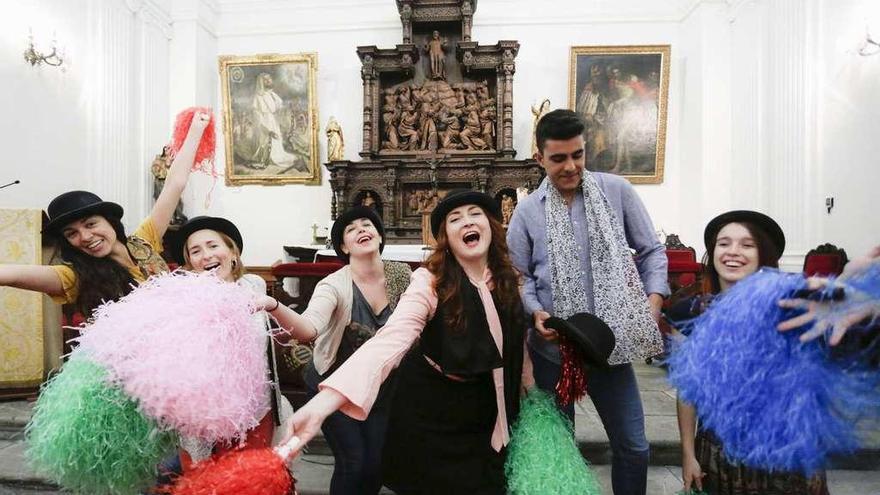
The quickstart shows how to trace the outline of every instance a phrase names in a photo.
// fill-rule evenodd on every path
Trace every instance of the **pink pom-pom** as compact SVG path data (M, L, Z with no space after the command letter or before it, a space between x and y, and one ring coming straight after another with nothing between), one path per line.
M83 329L78 350L106 368L111 378L129 395L138 400L143 413L186 436L212 441L241 438L247 430L256 426L269 409L268 367L265 353L267 335L261 314L255 315L255 292L238 285L222 281L212 274L193 274L181 271L151 278L117 302L105 304L96 310L93 322Z
M199 112L206 113L211 116L209 122L201 138L194 160L193 171L198 170L202 170L216 177L216 172L213 167L213 163L215 155L216 142L215 133L215 119L211 109L206 107L191 107L184 110L177 115L175 121L171 146L171 150L172 156L176 155L182 147L190 127L195 114Z
M288 495L294 486L294 481L283 461L272 449L262 449L247 449L230 452L216 459L208 459L198 464L175 481L173 486L164 488L162 492L174 495Z

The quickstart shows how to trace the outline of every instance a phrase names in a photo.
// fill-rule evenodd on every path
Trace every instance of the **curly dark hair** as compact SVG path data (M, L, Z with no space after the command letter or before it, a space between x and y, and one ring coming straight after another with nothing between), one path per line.
M496 218L487 214L492 237L488 254L488 267L492 274L494 286L493 293L501 321L517 322L523 318L523 312L520 292L521 276L510 260L504 228ZM438 300L438 305L442 304L446 308L445 327L456 330L466 328L467 324L464 320L462 296L460 288L463 279L466 275L449 248L449 242L444 224L441 224L436 240L436 247L425 263L426 267L435 277L435 290Z

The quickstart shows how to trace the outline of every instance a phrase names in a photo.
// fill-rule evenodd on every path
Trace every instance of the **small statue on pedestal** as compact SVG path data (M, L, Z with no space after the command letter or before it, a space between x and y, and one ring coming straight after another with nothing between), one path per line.
M544 99L539 106L532 105L531 110L534 117L531 138L531 149L532 157L538 153L538 149L536 139L536 132L537 124L544 115L549 112L550 104L551 104L549 99Z
M374 198L373 197L371 192L367 191L366 194L361 203L362 205L363 206L371 208L376 209L376 202Z
M325 131L327 138L327 155L328 161L343 160L344 158L344 140L341 127L333 116L331 116L325 129Z
M504 227L508 226L512 217L515 207L515 203L513 198L509 195L505 193L502 197L501 204L502 218Z
M435 30L432 34L432 37L425 46L425 51L429 54L430 72L430 79L446 79L445 66L445 56L444 49L446 45L446 41L441 38L439 32Z

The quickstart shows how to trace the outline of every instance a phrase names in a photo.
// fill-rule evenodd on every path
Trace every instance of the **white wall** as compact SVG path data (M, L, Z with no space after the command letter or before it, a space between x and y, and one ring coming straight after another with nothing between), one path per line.
M636 186L659 229L676 233L700 250L703 225L715 214L731 208L755 208L772 214L785 228L789 242L784 267L797 269L806 250L821 242L837 243L854 255L877 243L880 220L868 214L880 173L875 163L880 150L876 123L880 114L880 55L864 58L855 54L868 15L880 31L880 7L874 0L676 0L661 2L638 0L554 1L552 10L536 11L532 0L481 0L474 19L473 38L483 44L515 38L521 45L514 82L514 145L522 159L529 150L532 103L549 96L554 106L567 106L569 46L601 44L672 44L672 58L664 184ZM0 124L0 143L5 151L0 180L21 178L23 184L0 191L0 206L45 207L51 197L71 188L91 189L126 206L129 228L147 213L151 201L149 165L153 156L168 139L173 115L194 104L221 107L217 55L318 52L318 93L321 161L326 160L323 127L333 114L345 130L347 159L358 159L361 135L361 84L356 45L392 46L400 41L400 22L392 0L301 0L11 0L0 17L0 75L6 84L0 103L6 117ZM325 169L321 186L246 186L230 188L203 175L194 176L185 196L187 214L224 214L240 225L247 240L246 263L262 266L282 257L281 245L310 243L312 222L324 225L329 218L330 190ZM21 59L30 26L43 47L55 31L67 57L65 73L50 67L32 68ZM835 196L835 209L827 215L823 205L825 196ZM224 170L223 146L218 146L217 169Z
M9 3L0 19L0 80L5 81L0 96L0 108L4 117L0 121L3 157L0 161L0 184L20 179L21 184L0 190L0 205L7 207L45 208L50 198L72 187L86 187L88 172L84 169L87 143L87 110L88 88L85 84L88 68L84 53L88 44L85 0L64 2L17 0ZM27 46L29 26L33 29L37 50L48 51L54 33L66 53L65 72L55 67L32 67L25 62L22 55Z
M171 34L167 6L154 0L15 0L5 3L0 23L0 76L6 83L0 102L5 117L0 124L0 140L4 154L0 182L19 178L23 183L0 191L0 207L45 207L53 196L72 189L91 190L108 200L119 202L126 209L125 224L130 230L147 214L151 199L149 168L152 158L167 140L168 76L168 41ZM54 31L65 58L62 67L31 67L23 59L28 30L32 26L38 50L47 50Z
M822 59L822 66L813 76L819 88L819 110L818 155L821 166L818 191L812 211L820 220L821 240L827 239L845 248L851 257L865 252L871 247L880 243L880 215L876 214L878 191L880 184L880 78L880 54L862 58L856 51L865 34L865 24L870 22L875 40L880 40L880 2L872 0L822 0L820 15L823 20L820 38L820 49L816 55ZM829 215L824 208L824 197L834 197L835 206Z

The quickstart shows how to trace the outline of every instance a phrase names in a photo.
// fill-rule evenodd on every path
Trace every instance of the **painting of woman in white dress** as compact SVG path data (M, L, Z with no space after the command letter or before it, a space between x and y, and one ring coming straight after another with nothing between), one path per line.
M320 175L317 142L317 125L315 85L316 56L312 54L295 55L261 55L249 57L220 56L221 81L223 85L226 162L226 182L231 185L255 183L268 184L298 183L307 184L320 184Z

